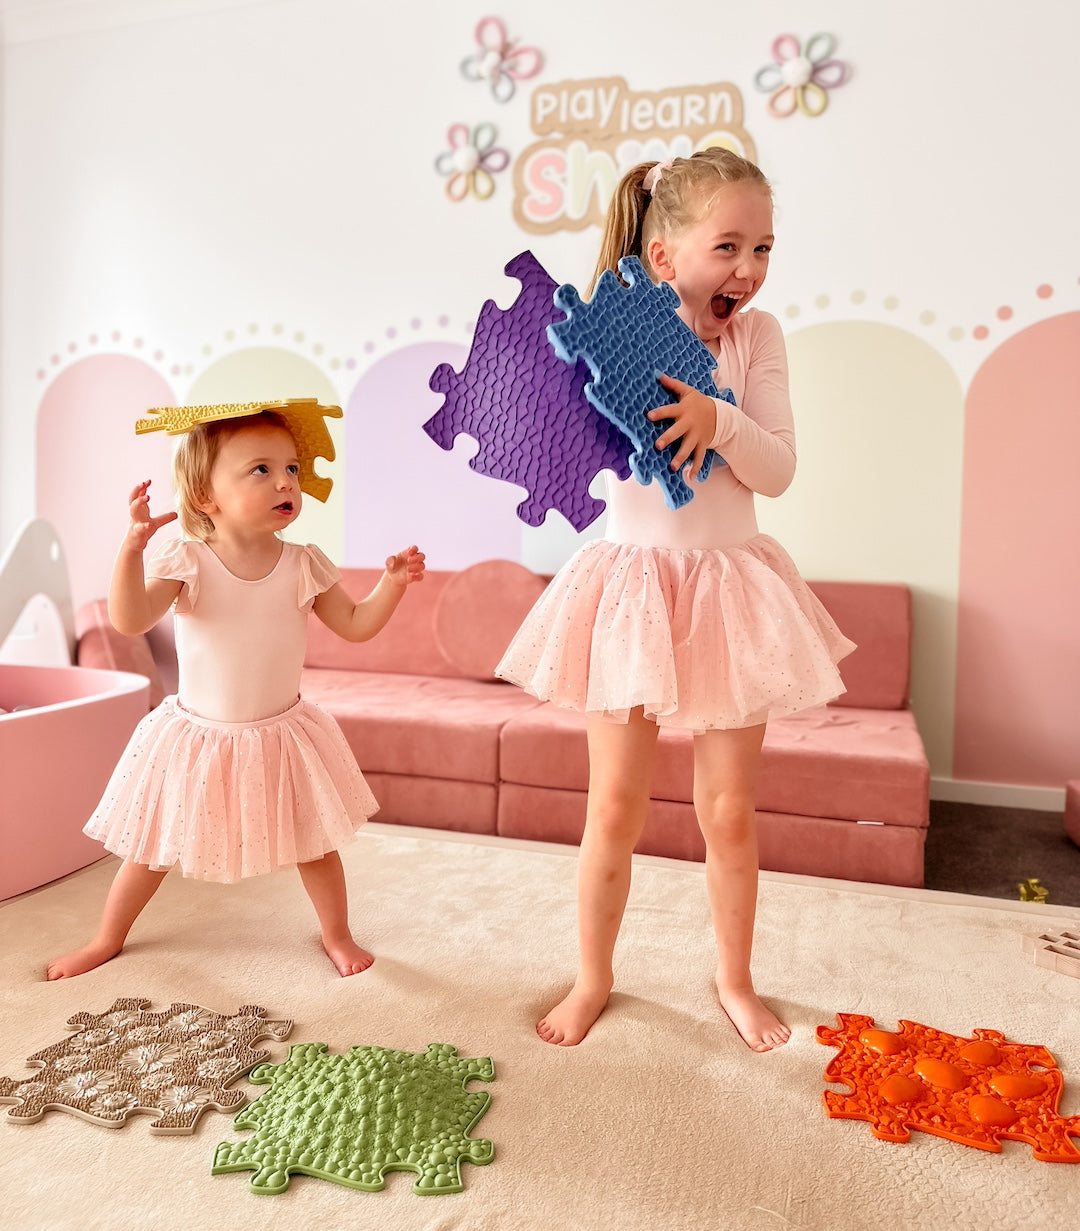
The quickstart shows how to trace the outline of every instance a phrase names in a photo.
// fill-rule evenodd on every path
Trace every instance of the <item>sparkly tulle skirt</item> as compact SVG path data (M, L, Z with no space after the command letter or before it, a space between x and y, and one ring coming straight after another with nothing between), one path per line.
M495 673L543 700L624 721L637 706L659 724L699 731L748 727L827 702L845 691L836 664L856 647L840 631L781 546L768 536L758 535L734 548L683 550L648 548L599 540L586 544L556 575L511 642Z
M252 723L216 722L193 715L182 707L170 696L140 722L84 831L116 854L158 870L178 866L185 876L225 883L314 860L346 844L378 806L336 721L318 706L301 700L280 715Z

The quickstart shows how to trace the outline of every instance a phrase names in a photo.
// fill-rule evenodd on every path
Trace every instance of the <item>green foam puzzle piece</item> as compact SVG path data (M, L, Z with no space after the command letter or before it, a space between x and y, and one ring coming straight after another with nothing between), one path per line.
M234 1127L255 1129L253 1137L241 1143L222 1142L215 1151L212 1174L254 1170L249 1189L256 1194L278 1194L289 1187L291 1173L305 1174L366 1191L383 1190L387 1171L409 1170L419 1175L412 1190L421 1196L462 1191L461 1160L487 1165L495 1156L492 1141L468 1138L468 1133L488 1108L492 1095L464 1089L469 1080L494 1080L494 1066L491 1058L465 1059L448 1044L430 1044L423 1053L411 1053L374 1046L355 1046L341 1055L329 1055L327 1043L293 1044L284 1064L262 1064L248 1075L253 1084L268 1084L271 1088L236 1117Z

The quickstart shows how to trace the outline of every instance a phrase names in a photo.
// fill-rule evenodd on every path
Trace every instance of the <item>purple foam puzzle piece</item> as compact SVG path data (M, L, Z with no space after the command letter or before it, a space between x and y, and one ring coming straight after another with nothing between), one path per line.
M585 395L594 406L624 431L636 447L629 460L635 477L645 485L655 477L662 486L668 506L677 509L692 499L694 493L680 471L671 470L675 447L656 448L656 443L669 424L664 420L654 422L646 417L649 410L678 401L658 381L660 371L684 382L709 396L735 402L731 389L718 390L713 378L716 362L706 346L676 314L680 298L668 283L654 284L637 257L625 257L617 265L625 284L609 269L600 276L591 300L583 302L573 285L559 286L554 300L566 317L549 326L547 334L556 351L569 365L586 360L594 379L585 385ZM725 465L720 455L709 451L696 477L704 482L714 464Z
M525 251L506 263L505 273L521 281L522 290L513 304L504 311L489 299L480 311L469 355L460 374L447 363L435 368L428 387L445 395L443 405L422 427L441 448L451 449L457 436L465 433L481 445L469 464L474 471L519 485L530 494L518 507L517 516L528 525L540 526L549 509L556 509L580 532L604 511L604 502L590 495L587 488L600 470L609 469L622 479L630 476L628 457L632 444L619 428L595 409L583 392L590 372L583 361L571 366L557 357L548 342L545 328L560 316L552 298L557 285L531 252Z

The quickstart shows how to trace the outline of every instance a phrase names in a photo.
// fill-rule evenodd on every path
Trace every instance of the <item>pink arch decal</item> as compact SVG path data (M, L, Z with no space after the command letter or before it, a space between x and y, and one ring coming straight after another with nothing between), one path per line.
M152 507L156 513L172 508L170 441L161 432L136 438L133 424L149 407L176 404L172 389L152 367L134 357L107 354L81 359L66 369L48 386L38 409L36 429L36 512L55 525L67 558L75 607L106 594L113 561L127 522L127 497L132 488L143 479L152 479Z
M1037 324L1012 337L987 359L973 381L967 399L958 635L955 778L1058 787L1080 774L1080 654L1077 631L1080 614L1080 523L1080 416L1076 409L1080 377L1080 313L1070 313Z
M406 346L379 360L359 381L346 406L347 424L345 563L355 567L381 566L389 553L415 541L425 552L432 569L457 569L492 558L520 559L522 526L514 514L525 493L519 488L475 473L466 460L478 449L475 441L461 440L451 452L441 449L421 428L438 409L443 397L429 390L428 381L437 364L448 362L460 371L468 354L466 346L431 342Z

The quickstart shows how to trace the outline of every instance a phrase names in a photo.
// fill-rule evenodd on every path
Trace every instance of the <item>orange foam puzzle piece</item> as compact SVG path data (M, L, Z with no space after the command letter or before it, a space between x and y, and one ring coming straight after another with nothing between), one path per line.
M1057 1114L1064 1079L1052 1054L1044 1047L1010 1042L997 1030L977 1029L972 1037L957 1036L909 1020L900 1020L896 1033L877 1028L870 1016L839 1013L840 1029L820 1025L815 1032L819 1042L841 1048L825 1069L825 1080L848 1086L849 1093L825 1090L824 1101L829 1117L868 1120L875 1136L887 1141L908 1142L911 1128L991 1152L1000 1152L1002 1138L1030 1143L1036 1160L1051 1162L1080 1162L1080 1148L1072 1138L1080 1137L1080 1116L1064 1117Z

